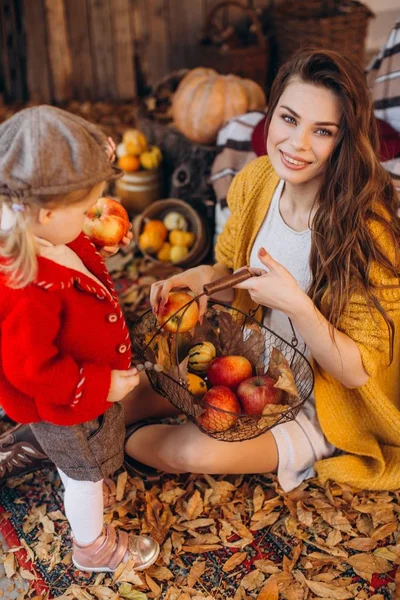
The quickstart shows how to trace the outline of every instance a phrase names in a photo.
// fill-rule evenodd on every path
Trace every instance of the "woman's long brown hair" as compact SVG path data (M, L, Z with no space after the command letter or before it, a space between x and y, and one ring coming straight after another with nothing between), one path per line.
M310 259L312 281L308 294L333 327L337 327L353 292L361 292L370 306L378 310L389 328L391 351L393 355L394 324L378 299L377 289L370 280L371 265L375 263L384 268L388 277L394 277L399 284L399 262L400 220L397 214L399 203L396 191L389 175L379 163L379 138L377 124L373 111L372 102L363 72L348 59L335 52L313 50L300 52L280 68L271 90L267 118L267 126L283 92L293 78L331 90L339 98L342 113L336 146L328 161L316 202L316 211L312 224L312 245ZM385 252L371 233L370 224L373 220L381 222L393 244L391 253Z

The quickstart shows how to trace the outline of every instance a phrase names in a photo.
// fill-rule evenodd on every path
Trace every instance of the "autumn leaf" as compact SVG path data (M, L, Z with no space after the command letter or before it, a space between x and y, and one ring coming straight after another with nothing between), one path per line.
M263 587L257 597L257 600L279 600L279 590L277 581L272 576Z
M269 376L276 380L275 387L283 390L295 398L299 397L298 391L292 371L288 362L282 353L275 346L272 350L267 372Z
M194 587L194 586L201 578L206 568L206 562L204 561L196 561L192 566L189 572L187 582L189 587Z
M306 580L307 586L319 597L336 600L348 600L354 598L353 593L347 590L342 587L323 583L322 582Z
M225 572L229 572L233 570L244 561L247 557L247 553L245 552L238 552L234 554L223 564L222 570Z
M374 573L380 574L385 573L391 570L392 567L389 561L373 554L360 553L347 558L347 563L352 567L356 574L370 582Z
M140 591L136 590L128 583L123 583L118 589L119 595L125 600L147 600L148 596L144 593Z

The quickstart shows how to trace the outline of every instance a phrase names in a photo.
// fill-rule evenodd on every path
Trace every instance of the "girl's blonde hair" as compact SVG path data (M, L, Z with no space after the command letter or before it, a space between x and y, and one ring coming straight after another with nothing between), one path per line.
M7 229L0 229L0 272L6 276L8 286L14 288L24 288L35 280L37 273L37 246L33 235L29 228L29 221L36 216L37 212L42 208L50 209L80 202L91 193L94 186L81 190L74 191L67 194L26 198L22 202L18 197L6 196L0 196L0 220L3 216L4 206L7 211L12 213L12 221Z

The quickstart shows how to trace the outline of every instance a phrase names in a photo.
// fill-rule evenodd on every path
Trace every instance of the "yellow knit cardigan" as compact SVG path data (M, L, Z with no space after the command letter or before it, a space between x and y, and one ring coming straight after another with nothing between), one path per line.
M365 298L361 294L353 296L345 313L340 320L339 329L355 341L359 348L364 367L369 376L368 382L360 388L348 389L320 368L315 370L315 394L317 413L322 429L328 440L343 452L337 456L319 461L315 465L320 480L324 482L330 479L363 489L390 490L400 488L400 348L398 331L400 326L400 304L399 281L392 278L380 267L373 265L371 269L371 281L376 284L394 285L395 289L379 291L379 300L395 324L394 356L390 365L390 349L388 329L379 313L367 306ZM229 268L236 269L249 263L251 250L258 232L266 216L278 179L267 157L261 157L249 164L235 177L229 190L228 199L231 215L217 242L215 259ZM394 254L381 225L371 223L371 232L389 256ZM236 290L235 305L245 311L255 307L246 290Z

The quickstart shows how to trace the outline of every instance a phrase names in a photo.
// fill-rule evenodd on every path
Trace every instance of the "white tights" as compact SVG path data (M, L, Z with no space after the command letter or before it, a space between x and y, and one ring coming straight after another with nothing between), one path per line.
M57 469L63 483L65 489L64 496L64 501L65 513L71 527L72 533L76 541L82 544L86 544L95 540L100 534L102 530L104 521L103 514L104 507L103 494L103 480L96 482L74 480L69 477L61 470Z

